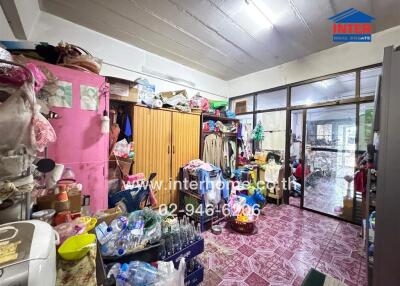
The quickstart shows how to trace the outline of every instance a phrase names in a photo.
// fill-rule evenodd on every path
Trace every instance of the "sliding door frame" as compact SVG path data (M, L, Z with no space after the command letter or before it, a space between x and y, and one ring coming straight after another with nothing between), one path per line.
M369 96L361 97L361 71L381 67L382 63L375 64L353 69L327 75L307 80L268 89L252 93L245 94L230 98L229 103L232 110L231 101L248 97L253 97L253 107L251 111L238 114L237 115L253 114L253 127L255 127L257 123L257 114L260 113L286 110L286 114L285 151L285 174L286 184L283 197L284 204L289 204L289 179L291 175L291 171L289 163L290 158L291 114L293 110L303 110L303 123L302 158L305 156L306 122L307 110L325 107L356 104L356 155L359 144L359 130L360 124L359 120L360 106L361 104L374 102L374 96ZM292 88L297 86L334 78L341 75L347 74L353 72L356 74L355 85L355 97L327 102L316 103L308 105L291 105L292 92ZM286 107L257 110L257 101L258 95L286 89ZM304 167L303 169L302 192L300 208L334 218L352 223L355 223L343 218L328 214L304 207ZM255 150L255 146L253 143L253 153Z

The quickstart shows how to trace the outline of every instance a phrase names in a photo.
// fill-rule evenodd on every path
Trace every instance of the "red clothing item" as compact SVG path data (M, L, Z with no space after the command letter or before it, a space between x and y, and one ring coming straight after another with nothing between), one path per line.
M297 166L295 171L293 175L298 179L301 180L302 178L302 173L303 169L302 164L299 163ZM304 171L304 177L307 177L310 173L310 169L306 167L306 169Z
M295 173L294 171L294 176L299 179L303 178L302 177L302 164L299 163L296 168Z
M366 191L367 176L367 172L365 169L361 169L355 174L354 181L354 185L355 191L363 193Z

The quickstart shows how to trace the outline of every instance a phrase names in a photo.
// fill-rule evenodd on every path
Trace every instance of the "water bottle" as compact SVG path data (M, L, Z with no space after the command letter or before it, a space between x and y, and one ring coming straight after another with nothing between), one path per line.
M120 263L117 263L113 265L109 271L107 275L107 278L111 278L111 276L115 276L114 277L115 280L118 275L119 275L120 271L120 267L121 267Z
M178 231L174 231L172 232L172 236L173 248L174 252L177 252L181 250L182 249L181 244L179 229Z
M129 279L130 277L129 272L129 268L128 264L124 263L121 267L120 269L120 273L117 275L116 280L116 286L130 286Z
M167 234L166 233L164 240L165 238L165 247L167 256L171 256L174 252L173 242L172 235L169 228L169 230Z
M133 261L129 263L129 270L130 280L129 278L130 285L140 286L153 285L158 279L158 270L149 264L144 262L138 261Z
M159 251L159 258L160 260L164 260L165 259L167 255L166 256L165 240L163 239L160 240Z
M198 223L196 227L195 236L196 241L200 240L202 238L201 235L201 230L200 223Z
M116 251L116 247L115 246L114 241L111 240L101 246L100 250L102 255L106 256L110 256L114 255L115 251Z
M195 241L195 232L194 221L192 221L190 225L189 223L187 226L188 230L188 239L190 244L194 243Z
M129 249L131 245L131 242L129 233L123 233L115 242L116 254L119 256L121 256L125 254Z
M123 230L127 227L128 223L128 219L124 216L117 217L119 218L113 220L110 226L114 231L118 231L119 232Z
M186 247L189 244L188 241L187 233L185 224L183 219L181 219L180 224L179 232L180 234L180 238L182 246L182 248Z

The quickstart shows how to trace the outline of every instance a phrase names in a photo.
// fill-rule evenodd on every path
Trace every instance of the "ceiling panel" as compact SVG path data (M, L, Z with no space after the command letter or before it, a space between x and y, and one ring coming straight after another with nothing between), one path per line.
M120 0L116 1L98 0L73 1L53 0L40 0L41 9L53 14L138 47L201 71L227 80L281 64L336 45L331 40L331 23L328 18L346 9L353 7L377 18L372 29L377 32L400 24L400 1L392 0L320 0L316 1L304 0L246 0L256 4L256 6L249 5L245 0ZM254 7L259 8L274 26L270 29L261 25L254 13Z

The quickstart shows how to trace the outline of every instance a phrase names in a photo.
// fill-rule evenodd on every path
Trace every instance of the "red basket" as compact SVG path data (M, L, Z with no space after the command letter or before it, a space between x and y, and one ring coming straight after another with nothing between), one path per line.
M240 222L233 218L230 218L229 220L231 228L237 232L239 233L248 234L252 234L254 233L256 229L255 226L255 222Z

